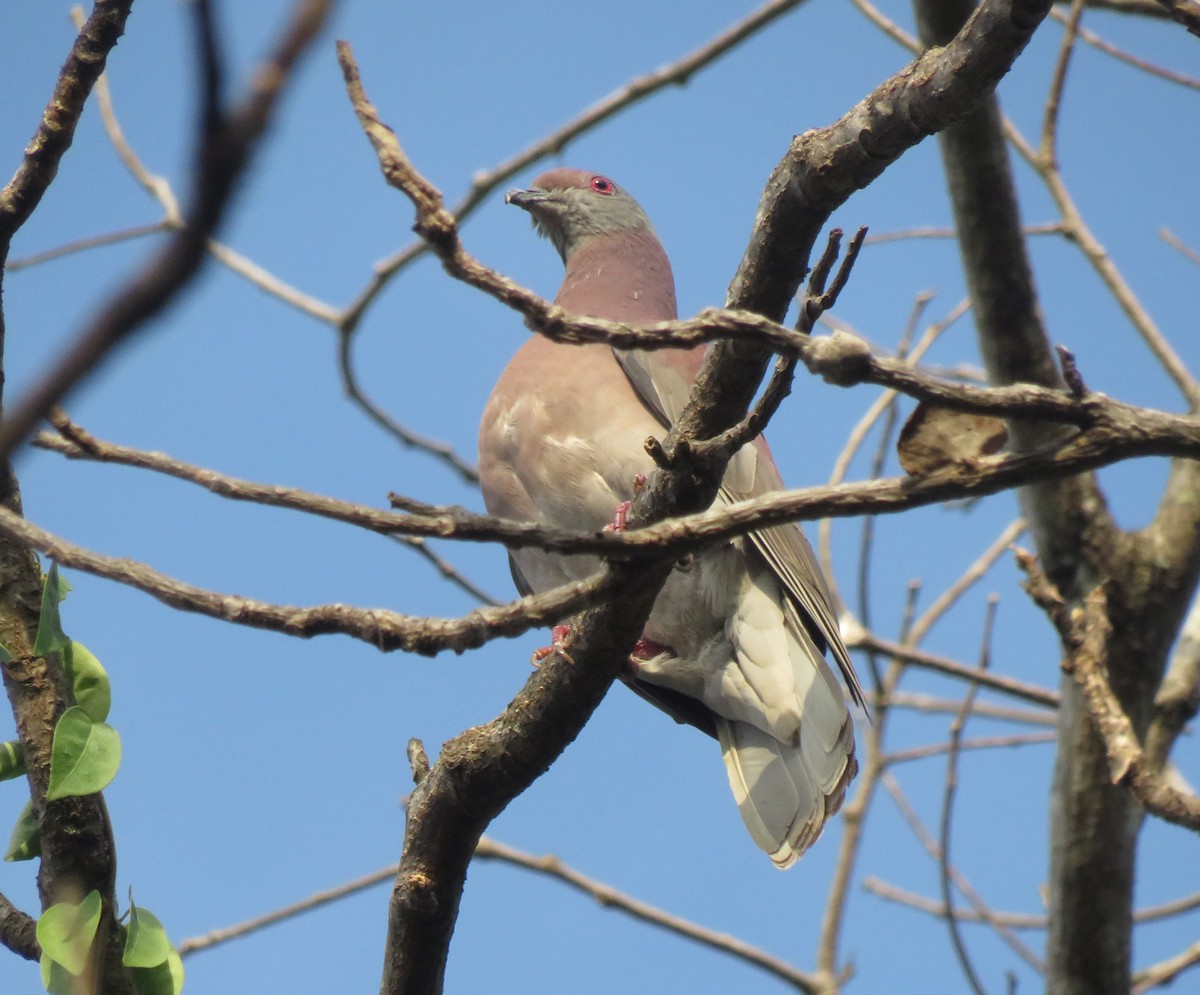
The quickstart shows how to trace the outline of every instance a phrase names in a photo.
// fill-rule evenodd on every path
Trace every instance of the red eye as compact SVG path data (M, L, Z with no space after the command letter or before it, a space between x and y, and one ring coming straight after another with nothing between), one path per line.
M614 183L604 176L596 175L591 177L590 182L590 188L594 191L601 194L608 195L615 193L616 188Z

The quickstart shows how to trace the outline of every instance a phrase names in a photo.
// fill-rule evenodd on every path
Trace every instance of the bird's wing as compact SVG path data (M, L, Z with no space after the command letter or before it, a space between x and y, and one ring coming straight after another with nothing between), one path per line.
M798 618L819 647L830 649L855 703L863 704L862 689L840 635L840 629L832 609L832 598L808 541L798 527L786 524L752 532L750 539L782 584ZM705 354L703 347L690 350L613 350L614 355L643 403L665 429L670 427L682 410ZM719 497L730 503L784 488L764 438L760 437L737 452L730 461Z

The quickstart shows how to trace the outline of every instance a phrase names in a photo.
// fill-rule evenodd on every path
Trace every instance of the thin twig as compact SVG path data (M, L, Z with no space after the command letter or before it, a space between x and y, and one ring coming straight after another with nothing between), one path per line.
M1000 938L1015 953L1038 973L1044 973L1044 965L1041 959L1005 925L994 918L989 907L983 901L962 873L952 866L949 873L956 888L965 897L981 918ZM889 773L883 773L881 780L901 814L923 847L936 862L940 859L940 848L911 805L894 777Z
M212 930L198 937L185 938L176 945L176 949L182 958L215 947L234 939L243 938L258 931L393 879L396 872L396 865L391 865L338 886L317 892L305 899L286 905L260 916L223 928Z
M8 261L4 268L11 273L26 268L30 268L78 252L119 243L170 230L167 221L159 221L81 239L47 250Z
M1200 266L1200 252L1185 243L1175 235L1168 229L1164 227L1160 231L1160 237L1169 245L1178 251L1191 261Z
M1073 0L1064 23L1065 28L1049 89L1046 97L1039 155L1047 163L1055 162L1059 116L1068 68L1078 33L1078 27L1084 6L1084 0Z
M885 390L872 403L847 436L847 440L838 456L830 473L829 483L834 486L846 479L851 465L870 431L895 401L895 391ZM969 307L969 302L963 301L943 319L929 326L910 355L896 358L896 362L915 366L942 333L950 327ZM818 523L818 549L825 576L829 580L836 603L845 604L836 587L832 559L832 523L826 518ZM931 297L926 291L917 295L911 315L918 315Z
M1104 247L1090 230L1069 191L1056 165L1047 161L1035 150L1011 121L1005 118L1003 128L1007 140L1038 173L1059 210L1067 239L1078 247L1151 352L1191 404L1195 404L1200 397L1195 381L1182 359L1143 306Z
M686 84L692 76L799 4L803 0L772 0L683 58L629 82L619 90L588 108L576 117L486 172L476 174L467 193L449 211L458 223L464 222L491 192L513 176L547 156L559 154L571 143L605 121L667 86ZM393 276L430 250L425 240L418 240L376 265L371 280L342 314L338 323L343 334L351 334L374 299Z
M932 628L967 591L976 584L1025 532L1026 524L1023 518L1018 517L1005 528L994 542L924 611L919 619L914 623L912 641L919 644Z
M1081 24L1078 28L1078 34L1086 43L1116 59L1142 71L1168 81L1193 89L1200 89L1200 79L1173 71L1138 57L1114 45ZM1064 25L1067 21L1067 15L1057 8L1053 8L1049 16ZM1093 0L1088 6L1095 5Z
M925 239L932 240L950 240L958 238L958 233L954 228L936 227L919 227L908 229L881 232L868 236L864 244L872 246L900 241ZM1022 232L1027 236L1035 236L1065 233L1060 221L1022 226Z
M955 913L951 880L951 848L953 811L958 781L958 761L963 732L979 687L978 682L972 682L963 698L962 705L950 726L946 770L939 833L939 884L942 901L947 911L945 920L956 956L963 973L975 995L984 995L985 991L966 947ZM989 668L990 646L998 600L994 596L989 599L984 622L978 670L985 671Z
M299 5L271 56L261 65L242 104L228 114L221 108L218 90L221 75L206 17L199 16L201 45L204 52L203 131L188 221L138 275L128 281L21 399L9 409L0 428L0 457L6 457L34 428L39 420L118 345L163 309L200 269L208 237L222 220L239 179L274 114L277 102L296 64L316 36L331 5L331 0L309 0Z
M1052 731L981 737L959 741L957 748L959 752L1020 747L1032 745L1042 745L1055 742L1057 733ZM926 759L947 753L953 748L949 742L940 742L896 751L885 755L885 762L890 765L907 762ZM978 706L972 701L968 709L969 714L980 714Z
M1135 973L1132 979L1131 995L1140 995L1154 988L1170 984L1186 971L1200 965L1200 940L1187 948L1178 955Z
M949 909L942 901L932 899L898 887L874 877L868 877L861 883L864 890L883 899L931 915L943 921L951 915L960 922L981 923L986 920L974 909L964 908ZM1012 929L1041 930L1046 928L1048 918L1043 914L1017 913L992 910L989 913L991 920Z
M468 485L477 486L479 482L478 468L462 457L447 443L432 439L405 427L393 418L364 391L358 379L352 356L352 336L339 333L338 364L344 390L349 398L376 424L407 448L426 452L450 468Z
M433 550L424 538L418 537L396 536L396 540L412 550L432 565L447 581L456 586L480 603L492 606L502 604L499 600L493 597L464 575L448 561Z
M827 990L818 977L807 973L735 937L709 929L636 899L612 887L578 872L551 855L535 856L484 837L476 848L475 859L494 859L549 876L586 894L605 907L615 909L643 921L696 941L707 947L729 954L764 970L798 990L812 995Z
M429 656L448 649L458 653L500 637L517 635L530 629L550 625L611 595L618 584L605 571L583 581L496 607L481 607L456 620L412 616L380 609L361 609L335 603L308 607L279 605L212 591L188 584L134 561L107 556L67 542L0 507L0 531L63 565L139 589L172 607L254 628L260 628L302 638L339 632L368 643L383 651L403 650Z
M1023 709L976 701L971 714L1001 721L1034 726L1053 727L1058 723L1055 712L1038 709ZM888 698L889 707L909 710L931 714L956 714L962 701L923 693L895 691ZM872 702L873 706L878 707L877 703Z
M908 645L886 640L863 630L844 633L847 647L853 649L868 649L941 674L979 683L980 686L1050 708L1058 708L1060 700L1058 693L1002 675L983 671L956 661L920 650Z
M872 876L863 881L863 889L879 897L943 919L948 914L945 904L897 887ZM1135 922L1146 923L1171 918L1200 907L1200 893L1194 893L1182 898L1136 910L1133 916ZM992 910L991 915L996 921L1014 929L1046 929L1047 917L1043 914L1000 912ZM974 910L962 908L954 910L954 915L962 922L983 922L982 918Z

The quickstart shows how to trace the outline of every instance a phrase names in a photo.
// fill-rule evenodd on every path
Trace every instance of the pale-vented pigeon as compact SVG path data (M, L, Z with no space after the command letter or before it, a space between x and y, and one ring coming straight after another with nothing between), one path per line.
M678 720L691 723L718 739L738 808L753 839L780 868L788 867L815 841L828 817L837 811L856 769L852 723L841 686L823 653L830 650L856 702L862 696L830 605L831 599L810 547L798 528L784 525L706 550L678 565L657 600L624 681ZM599 530L613 521L615 507L633 496L636 477L654 470L643 443L679 417L704 350L620 351L604 345L564 346L534 334L506 367L484 411L479 438L482 490L491 515L581 530ZM649 322L676 318L674 281L668 259L644 211L627 193L605 176L559 167L540 176L530 189L511 192L506 200L529 212L538 231L552 241L566 264L566 276L554 301L573 314L627 322ZM522 548L510 554L513 577L522 592L539 592L592 574L600 565L593 556L563 556ZM728 502L782 488L781 479L762 438L743 448L730 463L717 502Z

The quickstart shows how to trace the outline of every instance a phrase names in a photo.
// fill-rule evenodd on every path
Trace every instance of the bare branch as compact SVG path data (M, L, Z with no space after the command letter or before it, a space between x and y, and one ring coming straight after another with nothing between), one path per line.
M289 904L265 914L227 927L212 930L199 937L185 938L175 946L182 958L212 948L234 939L239 939L270 926L347 897L392 879L396 871L395 864L332 888L317 892L305 899Z
M292 489L241 481L156 454L103 443L95 449L42 434L37 443L76 458L93 458L137 465L196 482L224 496L302 510L388 534L402 534L473 541L500 541L512 549L529 546L572 552L595 552L613 558L635 555L682 555L705 543L745 534L763 526L826 516L847 517L876 512L889 513L954 499L985 496L1033 481L1059 478L1137 455L1200 455L1200 420L1140 409L1093 394L1081 409L1098 414L1095 426L1063 440L1058 447L1027 454L1008 454L941 468L919 477L888 478L851 485L773 492L742 502L624 532L581 533L487 517L458 508L403 501L415 514L400 516ZM1009 397L1025 388L1002 388L979 393Z
M1077 29L1078 35L1088 44L1115 59L1154 76L1193 89L1200 89L1200 78L1178 73L1137 57L1114 45L1086 27L1079 25ZM1061 24L1066 24L1068 15L1055 8L1051 10L1050 16ZM1086 5L1092 7L1097 6L1094 0Z
M1185 621L1177 643L1154 701L1155 713L1146 734L1146 751L1148 759L1155 769L1162 770L1173 745L1187 723L1200 712L1200 597L1194 596L1192 606Z
M845 481L852 463L872 428L895 403L896 391L887 390L875 399L850 432L845 443L832 468L829 479L831 486ZM951 326L967 309L969 303L963 302L942 320L930 325L909 355L906 343L907 333L902 339L902 346L897 357L899 361L916 365L941 334ZM821 519L818 529L818 546L825 575L829 578L836 603L845 604L836 585L836 573L833 569L832 556L832 523L827 519ZM911 314L913 320L921 313L931 297L926 293L917 294Z
M978 750L1020 747L1030 745L1041 745L1054 742L1056 734L1051 732L1027 733L1000 736L982 737L960 741L955 748L950 742L936 743L897 751L887 754L884 759L888 765L930 758L947 753L956 748L962 752ZM968 704L967 714L981 714L975 703Z
M1200 830L1200 798L1175 788L1147 761L1131 722L1109 686L1105 671L1108 637L1112 628L1107 616L1107 599L1102 588L1098 588L1085 601L1082 617L1073 621L1079 634L1079 643L1069 662L1071 671L1084 694L1093 722L1106 744L1113 784L1127 785L1139 802L1150 812L1166 820L1193 830Z
M432 549L424 538L416 537L396 536L397 540L415 552L433 566L443 578L476 600L484 604L495 606L501 604L499 600L489 594L463 574L447 560Z
M1069 652L1063 668L1071 673L1083 694L1092 722L1105 744L1112 784L1126 786L1146 810L1165 820L1193 830L1200 830L1200 798L1171 786L1146 756L1130 720L1111 688L1106 675L1106 664L1112 627L1107 614L1108 600L1103 587L1096 587L1084 600L1082 608L1071 611L1030 554L1018 550L1018 562L1029 578L1024 585L1036 603L1045 610L1058 629Z
M1050 708L1058 708L1060 695L1054 692L1007 677L973 668L953 660L923 651L907 645L886 640L864 631L846 633L846 645L852 649L867 649L942 674L978 683L980 686Z
M605 121L667 86L686 84L694 74L712 63L798 5L803 0L772 0L682 59L632 80L619 90L598 102L554 131L486 172L476 174L467 193L449 211L459 225L500 185L544 157L561 153L569 144ZM428 242L420 240L376 265L372 279L340 316L338 325L344 335L351 335L373 300L394 275L429 250Z
M941 918L948 914L944 904L891 885L876 878L868 878L862 883L865 890L880 897ZM1134 916L1135 921L1142 923L1171 918L1200 907L1200 893L1194 893L1183 898L1137 910ZM1047 917L1043 914L1034 914L992 911L991 915L994 920L1014 929L1046 929ZM961 922L983 922L982 918L971 909L955 909L954 914ZM1148 974L1152 969L1138 974Z
M861 883L864 890L881 898L930 915L942 920L952 916L959 922L981 923L986 921L979 913L969 908L948 909L944 902L928 898L890 884L874 877L868 877ZM1011 929L1023 929L1027 930L1046 929L1046 916L1042 914L1014 913L992 910L988 913L991 920Z
M1042 961L1003 923L996 919L989 908L962 873L952 866L949 872L955 886L968 901L979 916L1016 954L1038 973L1045 973ZM911 805L894 777L886 771L881 778L882 782L916 837L928 854L936 861L940 860L940 848Z
M243 103L228 115L219 109L216 87L220 80L203 5L197 6L201 41L206 51L203 130L192 199L185 227L107 304L36 384L8 412L0 428L0 456L7 456L33 429L39 420L116 346L166 307L200 268L209 236L221 221L241 174L272 117L277 101L295 65L319 31L332 0L306 0L299 4L273 53L260 68Z
M1067 71L1078 33L1079 22L1084 8L1084 0L1073 0L1064 23L1065 28L1045 104L1044 116L1039 154L1047 162L1055 161L1056 155L1058 124Z
M976 584L1009 549L1026 530L1026 524L1023 518L1017 518L1006 527L995 541L959 576L922 614L914 623L909 638L915 644L919 644L932 628L967 591Z
M36 936L36 919L14 906L5 895L0 894L0 944L24 959L34 961L41 957L41 948Z
M383 651L403 650L430 656L446 649L461 652L502 636L515 636L530 629L548 625L600 601L619 588L621 579L604 571L586 580L497 607L482 607L456 620L411 616L380 609L356 609L339 603L306 607L278 605L211 591L182 582L134 561L106 556L65 541L0 507L0 532L68 567L134 587L175 608L254 628L261 628L303 638L340 632L368 643Z
M1165 10L1169 17L1185 27L1192 34L1200 38L1200 4L1195 0L1157 0L1161 7Z
M713 931L634 898L571 868L552 855L537 857L484 837L476 848L475 859L496 859L528 870L547 875L584 893L606 908L613 908L635 918L696 941L715 950L726 953L762 969L799 991L813 995L827 990L821 978L801 971L789 964L728 934Z
M976 995L984 995L984 989L967 950L954 909L951 881L951 843L954 800L957 792L959 751L963 732L979 687L978 682L972 682L963 698L962 704L950 727L946 771L939 831L939 882L942 901L947 911L946 922L956 956L965 977ZM985 621L978 669L985 672L989 665L990 642L994 623L997 601L994 596L989 599Z
M908 240L944 240L957 239L958 235L956 229L935 227L916 228L877 233L867 237L864 244L868 246ZM1023 226L1022 233L1027 236L1054 235L1066 234L1060 221L1039 224L1031 224Z
M348 397L362 409L376 424L406 447L421 450L433 456L454 471L468 485L478 485L479 479L477 468L456 453L450 445L415 432L401 425L367 395L360 385L352 359L351 348L353 337L340 332L338 359L343 386Z
M1013 723L1036 726L1053 727L1057 722L1057 716L1054 711L1015 708L977 701L972 708L971 714ZM921 693L894 691L887 697L887 707L936 714L956 714L961 704L960 700L947 698ZM880 705L880 701L868 702L877 709Z
M1168 985L1174 981L1187 970L1200 965L1200 940L1174 957L1137 972L1133 977L1133 985L1130 995L1140 995L1157 987Z
M26 268L30 268L81 251L116 244L169 230L169 225L163 220L77 240L51 249L8 261L4 268L10 273Z
M59 163L72 143L76 126L88 96L105 67L108 55L123 33L133 0L115 0L108 3L96 4L91 16L82 28L60 73L52 96L46 106L36 132L26 149L23 162L12 179L0 192L0 262L6 257L12 236L29 217L56 176Z
M1174 248L1191 261L1200 266L1200 252L1185 243L1167 228L1160 229L1160 237L1169 245Z

